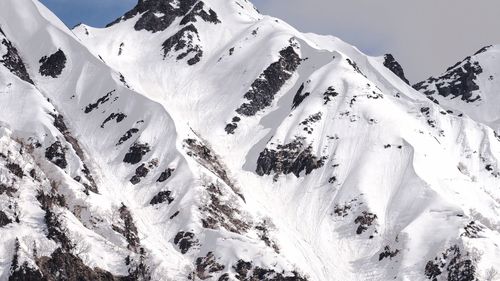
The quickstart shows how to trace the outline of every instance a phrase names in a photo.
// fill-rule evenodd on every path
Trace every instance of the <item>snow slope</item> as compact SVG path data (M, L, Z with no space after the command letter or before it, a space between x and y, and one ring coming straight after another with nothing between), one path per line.
M140 0L135 8L102 30L83 25L69 31L55 16L36 0L7 0L0 3L0 105L0 231L6 242L0 247L0 280L82 280L155 280L493 280L500 269L500 201L498 160L500 141L495 131L496 111L490 106L488 112L465 102L435 103L408 85L401 68L391 56L369 57L337 38L301 33L282 21L259 13L248 1ZM484 73L495 73L495 48L477 56ZM478 85L486 103L494 100L495 83Z

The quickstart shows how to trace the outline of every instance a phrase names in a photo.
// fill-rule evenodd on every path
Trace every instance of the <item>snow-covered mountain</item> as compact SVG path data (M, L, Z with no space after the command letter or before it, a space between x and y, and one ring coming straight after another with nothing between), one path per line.
M500 169L499 110L495 108L498 47L491 47L449 69L444 75L415 85L410 87L402 68L392 56L370 57L335 37L302 33L278 19L262 15L247 0L140 0L135 8L103 29L82 25L70 30L37 0L5 0L0 2L0 237L0 280L452 280L497 280L500 276Z
M414 87L426 95L432 100L444 106L459 110L468 115L473 119L477 121L485 124L496 130L500 130L500 112L496 106L500 101L500 97L498 93L500 86L498 79L500 72L500 46L487 46L470 56L450 67L444 73L437 77L432 77L427 80L416 84Z

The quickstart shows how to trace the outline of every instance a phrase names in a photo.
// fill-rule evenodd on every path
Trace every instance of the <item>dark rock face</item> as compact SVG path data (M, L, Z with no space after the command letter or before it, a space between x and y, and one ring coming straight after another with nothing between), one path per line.
M70 253L64 252L60 247L54 251L50 257L42 257L38 259L37 264L41 271L43 277L37 280L78 281L88 280L105 281L126 280L126 278L114 276L108 272L98 268L93 269L85 265L81 259Z
M349 65L351 65L354 70L358 73L365 77L367 77L361 70L355 61L350 60L352 59L347 58L346 61L347 61Z
M53 125L59 130L64 137L67 142L71 144L77 155L82 161L85 159L84 153L78 141L75 137L73 137L66 124L62 115L51 114L51 115L54 119Z
M392 54L386 54L384 57L384 61L383 65L390 70L408 85L410 84L408 80L405 76L404 71L402 67L393 56Z
M136 164L142 161L142 157L147 154L150 150L150 148L148 144L144 144L136 142L129 148L129 152L124 156L123 162L131 164Z
M398 255L400 251L399 249L393 250L388 246L385 246L384 249L384 251L379 254L379 261L384 260L382 259L389 258L391 259Z
M177 8L173 4L174 0L160 1L156 1L140 0L136 6L122 17L107 25L107 27L111 26L122 21L127 20L139 14L143 14L134 27L136 31L145 30L155 32L162 31L169 27L176 18L185 14L189 11L196 1L196 0L179 1L179 7Z
M61 168L61 169L65 169L66 168L68 164L66 160L65 154L66 148L63 147L60 141L57 141L54 143L46 149L45 153L45 157L50 161Z
M254 116L259 111L271 105L275 95L277 94L282 87L292 76L297 69L301 62L300 56L295 52L294 47L290 46L280 51L280 59L276 62L272 63L259 77L258 79L253 82L249 91L243 96L249 101L241 105L236 111L238 113L245 116Z
M11 281L47 281L47 278L43 277L40 271L32 268L29 266L27 262L24 262L20 267L14 266L12 266L12 270L11 275L10 275L8 280Z
M477 55L485 52L491 48L493 46L491 45L487 46L486 46L482 48L475 53L473 54L476 55Z
M150 202L151 205L155 205L160 204L166 202L169 204L174 201L174 199L171 195L171 192L169 191L162 191L155 195Z
M195 17L199 17L206 22L212 23L215 24L221 23L221 22L218 18L216 12L211 9L207 12L204 10L205 6L204 2L201 1L196 4L188 14L182 19L180 24L185 25L189 23L193 23L197 21Z
M319 112L318 113L311 115L303 121L300 124L304 131L305 131L309 134L312 134L313 130L313 124L319 122L322 118L322 114L323 113Z
M64 196L56 194L45 194L44 192L40 191L37 196L37 200L38 200L42 208L45 212L44 220L48 230L47 234L47 238L52 240L60 244L63 249L67 251L71 250L74 246L70 239L66 234L66 230L61 223L57 214L53 210L54 206L58 206L62 207L66 206L66 201Z
M346 217L348 216L351 209L352 209L351 202L348 203L344 205L335 205L334 210L334 214L340 217Z
M363 210L362 215L360 215L355 219L354 223L359 225L356 231L356 234L361 235L364 231L368 230L368 227L373 225L376 221L377 219L377 215Z
M196 273L195 271L196 277L197 277L201 280L205 280L213 277L213 275L211 274L224 270L225 266L221 264L219 264L216 260L216 258L212 252L210 252L204 257L198 257L196 260Z
M305 171L308 175L315 169L322 167L324 164L325 156L319 159L314 155L312 153L312 147L304 145L303 140L305 139L297 137L294 141L284 145L278 145L276 149L271 149L265 148L263 152L261 152L257 162L257 166L256 173L261 176L269 175L274 172L277 177L280 174L288 174L293 173L296 177L300 177L301 172Z
M142 178L146 177L149 172L149 170L150 169L146 168L146 164L143 164L136 169L136 174L131 178L130 182L135 185L136 183L137 185L140 181L140 178Z
M204 9L205 5L202 1L192 0L174 1L176 0L139 0L138 4L131 10L124 15L113 22L107 25L107 27L111 26L122 21L130 19L138 15L141 15L133 28L138 31L145 30L155 33L166 30L178 17L183 17L181 21L181 26L192 22L196 22L196 18L198 17L207 22L217 24L215 23L220 23L216 13L211 8L207 13Z
M0 195L1 195L5 193L8 197L12 197L14 193L18 192L16 191L18 190L11 186L10 186L0 183Z
M157 182L163 182L169 179L174 171L176 169L168 168L163 172L162 172L160 176L157 180Z
M268 247L272 248L275 252L279 254L280 250L278 246L275 241L272 240L269 236L270 232L269 230L272 226L274 229L274 225L271 225L269 221L265 220L263 220L255 226L255 228L259 237Z
M263 268L256 266L254 266L252 262L247 262L243 260L239 260L236 265L233 266L233 268L236 273L236 279L240 281L251 281L255 280L266 281L308 281L305 277L300 276L300 274L294 271L286 273L284 272L277 272L272 269Z
M164 53L164 59L172 52L177 52L182 51L176 58L177 60L181 60L191 55L192 57L186 62L190 65L193 65L199 62L203 54L201 47L194 42L195 39L199 40L198 31L194 25L191 24L185 27L184 27L175 34L166 40L162 45L162 49Z
M119 140L117 144L116 144L117 146L122 144L128 140L135 134L139 132L139 129L135 128L131 128L133 129L128 130Z
M434 99L436 98L432 96L439 95L445 97L451 96L451 98L459 98L465 102L470 103L481 99L480 95L473 95L474 91L479 90L479 87L476 83L477 76L483 72L483 70L477 61L474 61L470 56L463 61L458 63L454 66L450 67L444 75L436 78L432 77L425 81L419 82L412 87L430 97Z
M177 233L174 239L174 244L178 246L182 254L186 254L192 247L199 244L199 242L195 237L194 233L181 231L182 232Z
M135 174L130 180L131 183L135 185L136 184L138 184L141 180L141 179L146 177L151 169L157 167L158 163L157 159L154 159L148 163L144 163L141 165L136 169Z
M129 86L123 74L120 73L120 82L122 82L124 86L130 89L131 88L130 85ZM122 49L120 46L120 54L121 56Z
M57 51L53 54L47 57L47 56L42 57L39 62L41 65L39 71L41 75L56 78L60 75L65 67L66 62L67 60L66 56L63 51L59 49L58 51Z
M11 223L12 223L12 221L4 212L0 210L0 227L3 227Z
M123 235L125 238L128 244L127 248L132 251L137 252L140 246L140 240L139 240L137 228L134 223L132 216L130 212L126 206L122 204L119 210L121 222L121 225L117 225L113 224L112 227L113 230Z
M241 121L241 118L237 116L234 116L232 119L232 123L226 125L225 130L227 133L228 134L234 134L234 133L238 126L237 125L238 122Z
M16 48L12 45L13 44L4 37L1 42L7 49L7 53L0 58L0 63L4 65L9 71L21 79L31 84L34 84L29 75L27 71L26 67L19 54ZM0 33L5 36L2 30L0 28Z
M20 178L23 178L24 174L23 170L18 164L14 163L8 163L7 162L6 167L11 173Z
M178 214L179 216L180 211L177 211L169 217L170 220L174 219Z
M169 27L177 17L183 16L190 11L192 7L197 1L193 0L179 1L179 5L175 5L175 1L171 0L160 1L156 0L140 0L134 8L121 17L106 26L109 27L122 21L130 19L137 15L142 14L140 19L137 22L134 27L136 31L145 30L155 32L163 31Z
M105 119L101 125L101 128L104 128L105 124L110 121L112 120L116 120L117 123L119 123L128 116L122 113L112 113Z
M335 98L335 97L339 95L338 91L337 93L334 87L330 86L323 95L324 103L324 105L326 105Z
M293 109L299 106L305 98L309 96L310 94L311 93L307 92L303 94L302 93L304 89L304 84L302 84L299 89L295 96L294 96L292 109Z
M85 156L83 150L80 145L78 140L72 135L67 126L62 115L58 114L50 114L54 119L53 125L60 131L63 135L65 139L72 147L75 151L77 155L83 163L85 160ZM89 170L84 163L84 168L82 171L86 178L89 183L82 183L85 187L87 192L90 191L97 193L98 189L97 185Z
M427 278L433 281L443 280L452 281L474 281L478 280L476 277L476 268L475 261L471 258L469 253L463 254L459 246L455 245L442 252L442 257L437 257L433 260L427 263L424 271ZM445 274L444 279L440 278L441 274Z
M228 134L234 134L234 133L237 128L237 124L235 123L231 123L226 125L225 130L227 133Z
M103 104L108 101L109 101L110 98L116 90L112 90L102 97L98 99L95 103L92 103L87 106L86 107L84 111L85 113L89 113L96 109L98 109L99 105Z
M480 232L481 233L484 229L484 227L474 221L472 221L464 227L464 232L460 235L463 236L473 239L481 238Z
M150 272L150 267L146 263L146 257L145 259L146 252L143 247L139 249L140 255L138 260L133 259L130 256L126 256L125 263L129 268L128 272L129 272L128 276L120 278L120 280L125 281L148 281L152 280Z
M39 269L31 268L26 261L20 266L17 265L17 253L14 257L11 268L11 274L8 280L11 281L85 281L89 280L96 281L122 281L145 280L150 280L146 271L133 271L127 276L116 276L106 271L99 268L90 268L78 257L58 247L50 256L35 257L35 262Z

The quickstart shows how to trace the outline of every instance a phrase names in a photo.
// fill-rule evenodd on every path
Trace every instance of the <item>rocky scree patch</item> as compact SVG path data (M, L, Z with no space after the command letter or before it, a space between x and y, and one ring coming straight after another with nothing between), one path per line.
M319 158L312 154L312 145L304 145L305 138L301 137L297 137L291 142L284 145L277 145L275 149L269 148L265 148L260 154L257 163L256 173L260 176L269 175L273 173L275 174L275 178L282 174L294 174L298 179L304 170L306 175L311 173L314 170L323 166L326 159L326 156Z
M273 269L258 267L260 266L255 266L252 262L248 262L244 260L240 260L232 267L236 274L235 276L236 280L243 281L251 281L255 280L264 281L307 281L307 279L295 271L289 272L278 272Z
M148 163L144 163L137 168L136 169L135 174L130 180L131 183L135 185L139 183L141 180L141 179L146 177L151 169L156 168L158 165L158 161L157 159L153 159Z
M238 209L237 198L233 195L225 193L222 185L218 183L209 183L206 187L209 197L208 203L207 201L201 209L203 213L202 224L204 228L213 229L215 230L221 228L234 233L241 234L247 232L252 225L244 219L244 214Z
M174 200L175 199L171 196L172 192L167 190L168 191L161 191L151 199L150 204L151 205L155 205L160 204L166 202L169 204L173 202Z
M226 168L220 160L218 156L212 150L208 145L199 140L195 139L185 139L183 146L187 152L187 155L193 158L200 164L216 175L233 190L233 192L237 195L244 201L245 201L244 197L233 182L229 177L227 173Z

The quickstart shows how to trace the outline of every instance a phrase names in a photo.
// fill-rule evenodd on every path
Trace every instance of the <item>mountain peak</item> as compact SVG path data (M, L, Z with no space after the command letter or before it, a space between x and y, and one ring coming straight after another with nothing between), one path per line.
M206 5L203 1L193 0L185 0L181 1L177 0L139 0L138 4L124 15L106 26L109 27L114 25L120 22L128 20L137 16L140 16L133 28L138 31L145 30L155 33L153 32L165 31L176 19L181 18L180 24L185 25L191 22L196 22L199 18L207 22L215 23L220 23L216 12L210 8L206 7Z
M500 97L497 90L500 86L500 79L498 79L500 72L500 46L487 46L482 48L478 51L453 65L447 68L443 74L431 77L426 80L416 83L413 87L424 94L436 103L460 110L478 121L489 125L496 129L500 129L500 113L496 105L500 102Z

